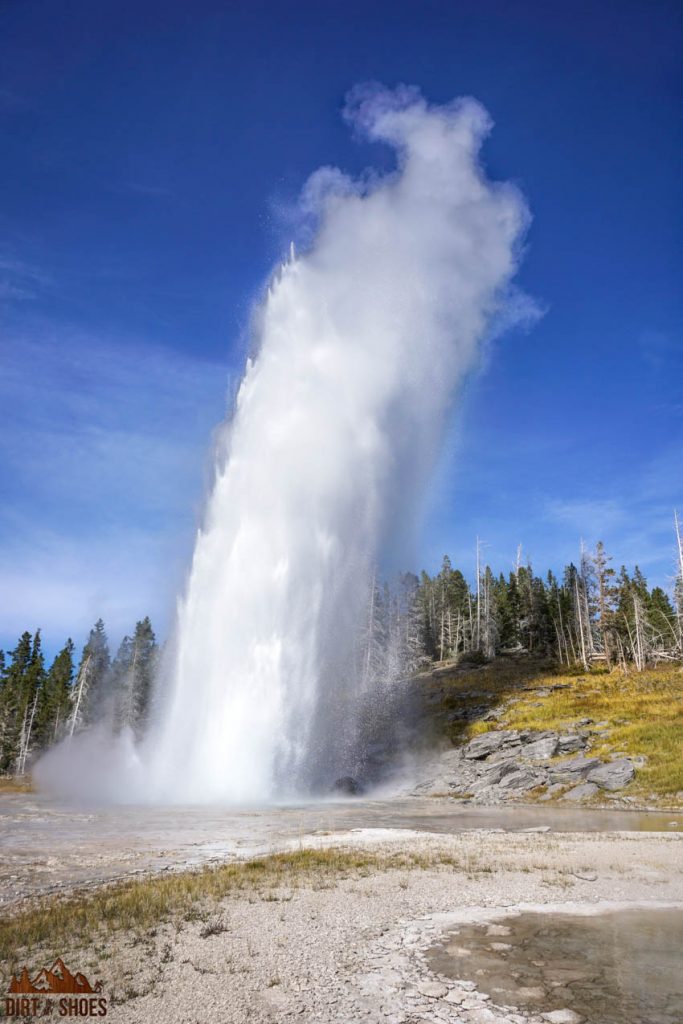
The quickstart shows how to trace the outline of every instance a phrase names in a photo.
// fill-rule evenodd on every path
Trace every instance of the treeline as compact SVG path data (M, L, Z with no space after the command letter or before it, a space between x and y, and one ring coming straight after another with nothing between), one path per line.
M591 552L583 547L578 564L569 564L559 578L551 572L539 577L520 557L507 577L481 565L479 543L477 547L477 572L472 586L446 555L438 575L405 573L391 586L374 581L357 652L356 676L371 691L374 683L391 683L431 664L464 656L484 662L500 654L526 653L547 655L566 665L582 665L586 670L594 663L641 669L662 661L683 660L683 544L676 519L678 561L672 601L661 587L650 587L639 568L615 570L602 542ZM138 622L132 636L125 636L112 660L102 619L93 626L76 668L73 642L69 640L47 669L39 633L24 632L7 656L0 650L0 773L23 775L38 755L59 740L99 723L106 723L114 735L128 728L139 741L150 718L153 684L160 651L148 617Z
M106 722L115 734L127 727L139 738L144 731L150 710L152 684L159 651L150 621L147 617L137 623L132 636L125 636L112 660L104 624L100 618L91 631L76 668L73 642L69 638L48 669L45 663L40 631L23 633L14 648L7 656L0 650L0 773L23 775L36 756L61 739L97 723Z
M664 661L683 660L683 558L677 521L679 561L672 601L661 587L651 587L638 567L631 573L623 566L616 572L602 542L591 552L583 547L578 565L568 564L560 578L550 571L544 577L535 574L531 565L521 564L521 551L514 569L506 576L480 564L480 550L477 544L477 571L473 587L446 555L439 574L404 574L395 587L374 587L362 647L366 675L373 678L394 678L434 663L466 655L486 660L501 654L526 653L547 655L566 665L578 664L587 669L596 662L627 669L630 664L639 669Z
M462 573L445 558L440 573L433 578L423 572L415 593L421 611L424 657L437 661L452 658L458 654L476 652L489 659L500 653L526 652L553 655L562 664L581 664L585 668L600 660L610 667L632 663L639 669L662 660L675 660L683 657L683 604L679 598L675 606L661 587L650 588L638 567L630 575L624 566L616 573L601 543L593 554L584 550L579 565L568 564L559 580L551 571L544 577L535 575L531 566L519 566L507 576L494 574L487 565L479 575L474 589L470 588Z

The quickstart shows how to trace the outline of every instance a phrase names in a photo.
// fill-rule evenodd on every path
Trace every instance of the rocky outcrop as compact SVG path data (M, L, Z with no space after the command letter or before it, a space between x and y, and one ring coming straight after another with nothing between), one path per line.
M587 777L589 782L595 784L601 788L611 791L619 790L625 786L634 778L635 770L632 762L624 757L601 765L590 772Z
M558 736L557 753L562 755L576 752L582 749L584 745L584 738L579 734L574 733L570 734L562 734Z
M598 792L598 786L591 782L587 782L577 785L562 795L562 799L574 802L580 802L593 796Z
M580 802L596 795L602 790L617 791L628 785L635 775L634 764L625 756L605 763L590 754L591 732L585 729L569 733L546 731L495 729L474 738L464 746L451 750L423 765L422 779L413 790L416 794L450 794L478 804L496 804L522 798L532 790L543 789L544 798L556 797L573 802Z
M598 758L591 758L580 755L551 767L549 771L549 777L551 782L569 785L574 785L586 778L591 771L599 766L601 762Z
M483 759L507 746L518 746L520 742L520 733L513 730L509 731L500 730L486 733L476 737L463 748L463 756L470 760L479 760Z

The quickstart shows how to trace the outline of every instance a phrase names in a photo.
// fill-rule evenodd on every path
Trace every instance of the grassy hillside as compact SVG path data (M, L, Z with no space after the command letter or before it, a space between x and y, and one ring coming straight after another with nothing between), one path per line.
M599 667L590 671L561 669L545 661L523 657L499 659L482 667L443 666L421 676L428 712L438 730L458 744L493 728L572 731L583 723L590 732L591 754L606 759L615 754L647 759L623 794L635 798L637 803L672 807L683 806L683 667L677 664L628 674Z

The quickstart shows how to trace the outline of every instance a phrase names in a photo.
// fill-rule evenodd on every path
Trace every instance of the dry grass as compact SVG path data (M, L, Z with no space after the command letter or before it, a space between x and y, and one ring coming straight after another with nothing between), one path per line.
M426 685L443 695L434 711L442 720L444 729L454 742L465 742L473 736L500 726L504 728L571 731L582 718L605 724L594 738L592 752L603 757L620 752L630 756L645 755L647 762L629 788L628 793L672 805L683 792L683 666L665 666L625 675L617 670L610 672L603 668L586 671L553 668L549 663L528 659L500 659L485 668L466 672L448 671ZM507 709L497 721L483 721L486 711L503 706ZM452 716L479 707L484 709L478 717L452 720ZM539 695L538 690L551 690L548 695Z
M86 895L79 894L66 898L54 897L16 915L0 921L0 961L15 969L27 955L46 950L52 955L61 955L65 949L81 949L100 940L109 941L113 932L123 931L142 935L171 920L210 920L206 926L210 935L217 903L229 896L250 893L263 899L277 899L276 890L301 886L324 888L343 878L371 870L426 868L439 864L457 866L453 856L418 853L380 853L372 851L331 849L306 849L189 872L170 874L116 884ZM457 864L467 870L468 864Z
M553 691L540 702L526 701L513 705L504 718L504 724L510 728L565 729L583 718L592 718L594 723L606 723L603 737L596 735L592 752L603 757L620 752L633 756L644 755L647 761L628 791L665 796L683 794L683 670L679 667L663 667L625 676L620 672L593 672L577 677L569 689ZM567 680L562 677L550 677L546 686Z
M32 779L28 776L15 777L11 776L0 777L0 794L15 793L30 793L34 792Z

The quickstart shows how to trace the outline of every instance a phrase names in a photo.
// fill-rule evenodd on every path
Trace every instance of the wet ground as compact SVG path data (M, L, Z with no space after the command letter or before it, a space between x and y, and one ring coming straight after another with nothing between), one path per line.
M468 807L445 799L419 798L380 800L356 799L254 809L209 807L69 807L35 794L7 794L0 796L0 906L8 906L28 896L81 885L89 885L134 873L200 864L216 859L236 858L278 849L306 836L368 828L407 829L445 834L474 829L521 831L531 829L573 832L644 831L669 832L683 830L683 818L673 814L524 806L492 807Z
M494 1004L543 1014L559 1010L570 1010L590 1024L680 1024L683 1019L683 909L645 909L641 908L583 915L570 914L524 913L494 922L464 923L431 950L428 960L431 971L448 977L475 983L479 991L488 994Z

